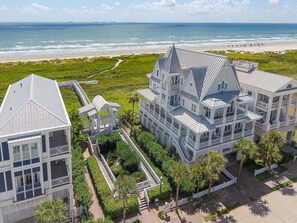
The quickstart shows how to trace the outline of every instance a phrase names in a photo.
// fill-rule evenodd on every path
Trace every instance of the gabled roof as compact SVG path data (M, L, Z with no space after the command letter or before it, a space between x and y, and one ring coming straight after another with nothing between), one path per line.
M163 66L166 60L166 58L158 58L157 61L160 68L160 70Z
M39 130L48 128L64 126L70 126L70 121L67 113L56 81L45 78L33 74L9 86L7 93L0 109L0 136L9 135Z
M295 79L285 76L267 72L258 70L257 69L249 73L238 71L237 72L240 83L246 84L252 86L271 92L277 92L282 88L287 85L292 81L296 83L297 86L297 82Z
M173 45L167 57L162 69L164 71L167 73L180 73L181 71L180 63L178 58L175 46Z
M221 92L206 96L203 100L202 103L206 106L216 108L214 107L229 106L230 102L238 97L239 93L239 91L223 91Z

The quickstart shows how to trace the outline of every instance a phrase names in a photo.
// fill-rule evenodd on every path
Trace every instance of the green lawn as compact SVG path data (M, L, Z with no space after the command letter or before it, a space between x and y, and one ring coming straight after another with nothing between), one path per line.
M146 55L135 55L110 58L100 57L102 58L87 58L73 59L57 60L33 62L22 62L0 63L0 100L2 100L9 85L10 84L32 73L62 81L75 79L78 80L88 80L87 76L94 75L91 79L95 79L99 81L98 85L82 85L91 100L99 93L109 101L118 102L124 110L130 109L131 105L128 102L129 97L136 93L136 89L148 87L148 80L145 75L152 71L156 59L162 55L156 54L150 54ZM259 53L253 54L249 53L225 52L220 51L215 53L229 56L230 60L239 59L245 59L259 62L260 69L293 77L297 79L297 51L288 51L284 53ZM70 88L62 88L62 93L67 109L76 108L80 105L76 100L76 96L72 92ZM117 69L101 74L97 73L113 67L120 57L123 61ZM135 108L139 107L136 104Z

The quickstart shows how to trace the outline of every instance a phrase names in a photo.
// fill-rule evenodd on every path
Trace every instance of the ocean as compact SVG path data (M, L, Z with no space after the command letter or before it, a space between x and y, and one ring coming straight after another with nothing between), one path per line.
M0 56L11 55L51 54L70 52L77 52L98 51L102 52L132 50L138 50L166 48L174 43L180 47L193 47L229 44L258 43L297 41L297 24L239 24L207 23L0 23Z

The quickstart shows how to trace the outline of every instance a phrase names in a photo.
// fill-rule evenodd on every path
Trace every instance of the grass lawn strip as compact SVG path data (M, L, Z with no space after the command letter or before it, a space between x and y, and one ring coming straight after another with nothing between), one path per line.
M270 178L276 175L278 175L282 173L287 170L288 170L287 168L283 166L280 166L272 170L273 172L272 174L268 173L268 171L265 172L257 175L256 178L263 182L264 181L265 181Z
M272 190L273 190L275 191L288 186L294 183L295 182L297 182L297 177L293 177L295 178L292 178L287 181L277 185L273 187L272 186Z
M207 222L213 220L218 217L224 214L226 214L235 209L243 205L239 204L241 203L236 203L220 210L218 210L215 212L208 215L204 217L203 218L205 222Z

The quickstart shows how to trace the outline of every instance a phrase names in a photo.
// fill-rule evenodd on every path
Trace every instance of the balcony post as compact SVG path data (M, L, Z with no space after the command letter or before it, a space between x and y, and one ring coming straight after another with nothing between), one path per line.
M182 124L180 123L178 131L178 135L180 138L181 134L181 128ZM166 119L166 121L167 121L167 120Z
M280 114L282 106L282 104L283 96L279 96L279 99L277 107L277 113L276 118L277 124L279 127L280 121Z
M233 121L236 121L237 119L237 112L238 114L239 104L237 103L235 103L234 114Z
M186 139L187 144L189 141L189 130L190 132L189 128L187 128Z
M244 122L242 123L243 127L242 125L242 131L241 136L244 137L245 133L246 122Z
M255 125L256 121L253 121L252 124L252 134L254 134L255 129Z
M266 131L267 129L268 124L270 129L270 123L271 109L272 100L272 96L269 97L269 98L267 110L267 114L265 122L266 126Z
M71 158L67 158L67 167L68 171L66 172L68 172L69 180L70 184L72 184L72 167L71 169L72 165L72 161Z
M214 122L215 110L213 109L211 109L210 114L210 120L213 125Z
M288 126L290 119L289 121L289 116L291 104L292 96L292 92L289 96L289 98L287 102L286 115L286 122Z
M213 131L209 131L209 137L208 142L208 146L211 146L212 142L212 137Z
M231 140L234 140L235 124L233 122L232 126L231 135Z
M44 189L45 191L44 187L44 183L43 168L43 164L40 169L40 177L39 181L40 179L41 190L42 192L40 193L44 194ZM32 179L33 181L33 178ZM35 194L35 191L34 192Z
M196 135L195 148L197 151L199 149L200 143L200 134L197 133ZM196 155L196 152L195 153Z
M227 122L226 121L226 119L227 109L229 108L225 107L223 109L223 123Z
M221 126L221 132L220 139L220 143L223 143L224 139L224 132L225 126Z
M51 161L48 161L47 163L48 177L49 189L53 188L52 187L52 182L51 167Z

